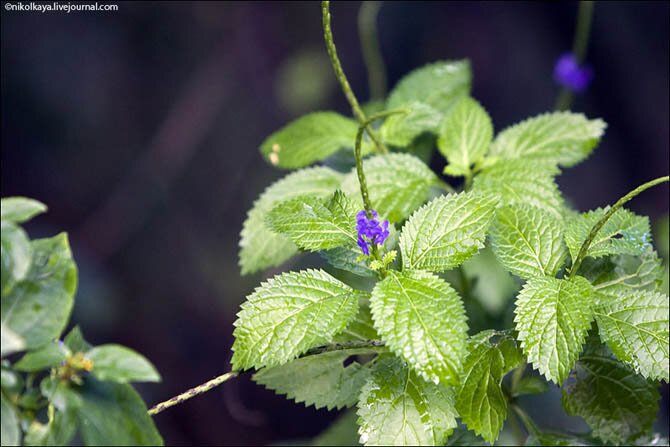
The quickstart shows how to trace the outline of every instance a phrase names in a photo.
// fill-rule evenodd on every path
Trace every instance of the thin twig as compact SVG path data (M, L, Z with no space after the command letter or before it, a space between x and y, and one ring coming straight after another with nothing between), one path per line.
M238 376L242 372L232 371L221 375L211 380L186 391L154 406L148 410L149 415L155 415L162 412L167 409L207 392L216 387ZM383 351L384 347L384 343L380 340L366 340L362 341L352 341L337 343L333 343L313 348L298 357L301 358L322 354L327 352L340 351L352 349L370 349L370 351L377 352Z
M220 385L233 378L238 376L238 372L228 372L213 379L205 383L190 389L166 401L160 403L148 410L149 415L155 415L171 407L182 403L190 399L206 392Z

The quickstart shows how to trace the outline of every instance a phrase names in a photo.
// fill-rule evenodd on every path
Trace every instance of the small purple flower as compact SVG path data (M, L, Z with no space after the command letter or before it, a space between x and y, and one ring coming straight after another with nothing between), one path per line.
M588 86L593 77L593 72L591 68L587 66L580 67L576 58L573 53L564 53L558 60L554 69L554 79L561 85L575 92L583 92Z
M362 210L356 215L358 236L358 245L366 256L370 255L369 247L373 244L382 245L389 235L389 231L388 229L389 223L386 219L382 224L377 220L378 214L375 210L371 210L372 218L368 219L367 215L365 210Z

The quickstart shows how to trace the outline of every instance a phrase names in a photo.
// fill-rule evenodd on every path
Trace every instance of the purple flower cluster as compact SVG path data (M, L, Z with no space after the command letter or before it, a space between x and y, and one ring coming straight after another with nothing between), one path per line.
M580 67L576 58L573 53L566 53L559 58L554 69L554 79L561 85L575 92L583 92L588 86L593 77L593 73L591 68L587 66Z
M358 236L358 244L362 251L366 256L370 255L369 247L373 244L382 245L389 235L388 227L389 225L388 219L381 223L377 220L379 214L374 210L370 211L373 217L369 220L365 210L362 210L356 215Z

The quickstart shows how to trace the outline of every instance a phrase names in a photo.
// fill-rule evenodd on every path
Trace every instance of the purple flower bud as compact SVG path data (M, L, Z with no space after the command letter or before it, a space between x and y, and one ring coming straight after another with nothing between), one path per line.
M382 245L389 235L389 223L386 219L382 224L377 220L378 214L375 210L371 210L372 218L368 219L366 212L363 210L356 215L358 236L358 244L362 251L367 257L370 254L369 249L373 244Z
M593 77L593 72L591 68L587 66L580 67L575 56L571 53L566 53L559 58L554 69L554 79L561 85L575 92L583 92L588 86Z

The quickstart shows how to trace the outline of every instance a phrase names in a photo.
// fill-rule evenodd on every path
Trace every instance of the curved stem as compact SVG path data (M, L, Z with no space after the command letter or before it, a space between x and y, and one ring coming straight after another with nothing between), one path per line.
M387 84L386 77L386 72L377 35L377 18L382 2L380 1L363 1L359 10L358 21L359 36L364 60L368 73L368 79L370 96L372 100L383 100L386 95Z
M205 383L190 389L166 401L160 403L148 410L149 415L155 415L173 406L177 405L206 392L220 385L233 378L238 376L238 372L228 372L213 379Z
M613 214L626 203L647 189L670 180L670 176L664 176L645 183L641 185L622 197L613 205L593 227L581 247L570 271L569 277L572 278L576 274L580 267L583 260L586 256L588 249L600 230Z
M357 120L362 124L368 119L360 106L343 71L334 42L332 33L329 6L330 2L324 0L322 3L322 19L324 35L324 39L326 44L328 54L336 76ZM365 127L378 151L382 153L387 153L388 149L381 142L369 124Z
M589 39L595 1L583 0L579 2L579 9L573 44L573 53L578 63L582 63L585 57ZM559 94L555 107L557 111L570 109L574 96L573 92L563 86Z
M361 195L366 213L368 218L373 218L371 213L372 207L369 198L368 190L363 168L363 163L361 153L361 148L363 132L366 131L369 133L369 126L376 120L387 117L394 114L403 113L409 113L404 109L393 109L395 110L384 111L372 115L361 122L356 135L354 150L355 160Z

